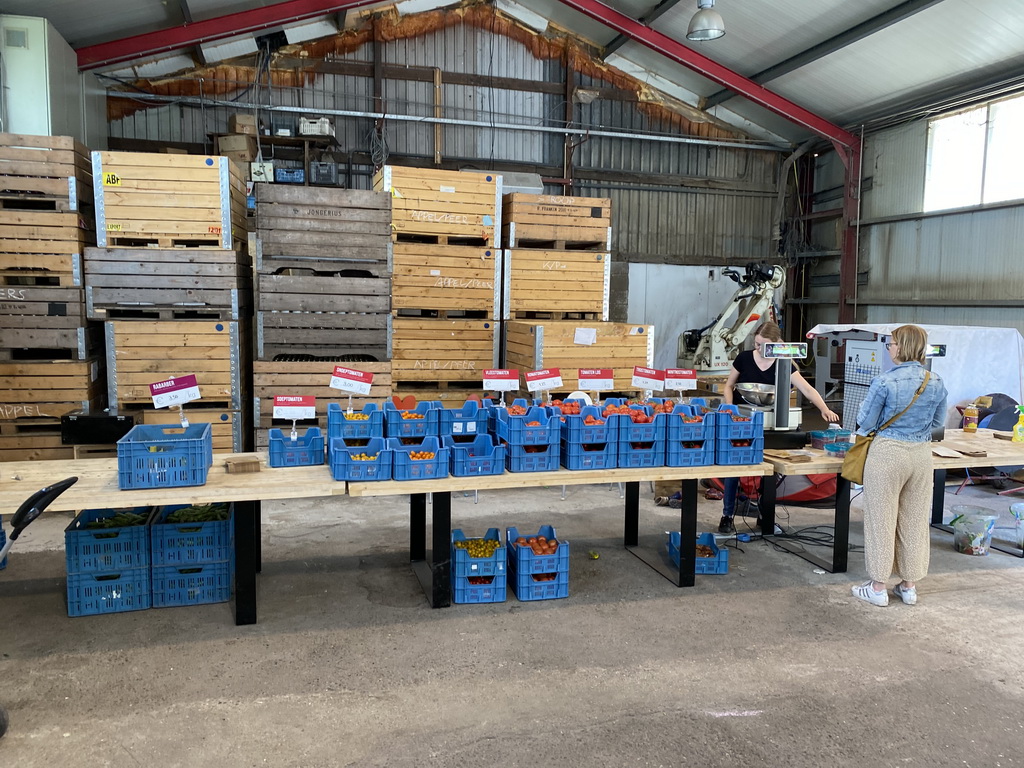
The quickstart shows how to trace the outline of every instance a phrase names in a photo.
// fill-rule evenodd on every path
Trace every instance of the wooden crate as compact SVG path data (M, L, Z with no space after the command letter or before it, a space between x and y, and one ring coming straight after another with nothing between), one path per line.
M0 300L0 359L21 358L49 359L72 358L82 360L97 352L102 347L102 327L86 320L82 288L67 287L8 286L1 291L3 296Z
M149 384L192 373L196 376L202 397L194 407L220 407L234 411L241 410L248 394L250 346L249 329L243 321L175 321L118 320L105 322L108 398L111 406L152 403Z
M0 133L0 210L10 211L21 210L35 212L77 212L93 200L92 172L88 149L71 137L59 136L41 136L5 133ZM19 226L42 227L53 226L79 228L78 216L59 219L36 219L15 224ZM5 219L4 226L12 226L16 223Z
M387 361L375 363L337 363L329 361L311 362L273 362L256 360L253 365L254 397L254 416L257 429L255 441L257 449L267 448L267 431L273 427L290 430L291 420L273 420L273 398L279 395L312 396L317 398L316 407L317 419L299 422L299 429L309 426L318 426L326 433L326 415L329 402L338 402L344 407L348 406L348 394L328 386L334 367L338 364L374 374L370 397L352 396L353 408L360 409L367 403L373 402L379 405L391 398L392 390L391 363Z
M397 242L407 240L445 244L482 245L497 248L501 246L501 219L502 177L496 174L449 171L383 165L373 176L374 189L390 193L392 200L392 231Z
M653 326L598 322L555 321L540 323L521 321L508 321L505 325L505 365L510 368L528 371L552 367L561 369L564 386L557 392L577 390L577 373L579 368L611 368L614 372L615 391L630 392L637 390L632 384L633 366L653 367ZM576 333L579 328L596 329L596 344L576 344Z
M437 399L437 394L446 390L467 390L482 391L482 370L498 367L500 348L500 334L497 322L489 320L459 320L404 318L393 318L392 345L392 379L395 394L434 391L435 397L419 397L423 399Z
M237 166L224 157L152 153L92 152L94 194L96 207L97 246L102 247L134 247L151 245L163 248L178 246L205 247L230 250L236 246L246 247L247 231L245 182Z
M583 319L607 321L609 308L610 254L606 252L576 251L553 251L534 249L513 249L505 251L505 287L503 319Z
M252 306L252 288L251 265L246 251L211 249L152 249L86 248L84 270L86 309L89 318L102 320L120 318L151 318L174 319L197 318L232 320L250 314Z
M256 228L252 248L257 272L273 273L283 268L303 267L325 272L344 270L361 270L377 276L388 276L391 271L391 196L384 192L306 187L260 183L255 185L256 207Z
M611 201L607 198L568 197L514 193L505 196L502 210L503 222L503 242L507 248L521 248L536 247L553 250L578 249L611 251Z
M437 311L449 317L456 315L495 319L500 312L503 253L500 249L478 246L461 246L408 243L397 243L394 247L394 269L392 281L392 308L396 314L419 310Z
M207 423L211 424L212 443L214 452L242 452L246 450L244 437L247 433L244 428L246 411L236 411L186 406L183 410L190 424L198 424ZM141 424L163 424L180 425L180 414L176 408L154 409L141 409Z

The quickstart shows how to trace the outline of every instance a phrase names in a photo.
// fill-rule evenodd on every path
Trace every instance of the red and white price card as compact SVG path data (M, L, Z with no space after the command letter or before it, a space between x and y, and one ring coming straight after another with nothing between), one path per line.
M485 369L482 376L484 389L496 391L514 391L519 389L519 371L506 369Z
M527 387L529 392L546 391L561 388L563 384L559 368L551 368L528 372L525 375Z
M610 390L614 388L614 374L612 369L578 369L578 386L580 390L593 391L599 391Z
M350 369L340 366L335 366L329 385L332 388L359 395L369 395L374 376L372 373Z
M274 396L273 419L285 419L298 420L316 418L316 398L312 396Z
M197 380L195 375L186 375L155 383L149 385L154 406L158 408L181 405L201 398Z
M670 369L665 370L665 376L664 389L671 390L680 391L697 390L697 372L693 369Z
M633 370L632 383L634 387L659 391L665 388L665 372L661 370L643 367L639 366L635 366Z

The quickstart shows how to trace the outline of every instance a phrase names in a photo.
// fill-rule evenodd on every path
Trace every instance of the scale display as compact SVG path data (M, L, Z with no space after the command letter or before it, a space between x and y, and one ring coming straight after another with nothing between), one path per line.
M946 344L929 344L927 347L926 357L946 357Z
M808 351L808 343L802 343L770 342L765 342L761 347L761 355L767 359L803 359L807 357Z

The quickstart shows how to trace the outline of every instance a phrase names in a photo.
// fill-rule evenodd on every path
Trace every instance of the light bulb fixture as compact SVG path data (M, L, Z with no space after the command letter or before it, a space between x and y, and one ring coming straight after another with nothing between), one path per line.
M720 14L713 9L715 0L698 0L698 10L691 19L686 36L689 41L708 41L722 37L725 33L724 22Z

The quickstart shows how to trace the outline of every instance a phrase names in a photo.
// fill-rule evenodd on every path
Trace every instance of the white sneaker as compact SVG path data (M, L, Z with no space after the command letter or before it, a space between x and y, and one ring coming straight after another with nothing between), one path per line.
M859 599L869 603L873 605L883 607L888 605L889 601L888 592L884 590L880 591L875 591L872 587L872 582L869 580L863 584L853 586L851 589L852 594Z
M894 597L899 597L905 605L915 605L917 601L917 596L916 587L905 588L900 583L894 586L892 590Z

